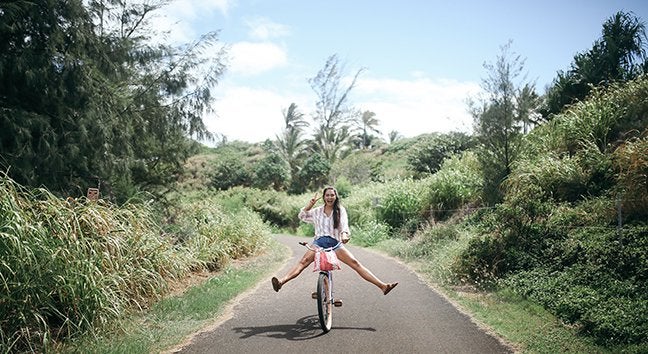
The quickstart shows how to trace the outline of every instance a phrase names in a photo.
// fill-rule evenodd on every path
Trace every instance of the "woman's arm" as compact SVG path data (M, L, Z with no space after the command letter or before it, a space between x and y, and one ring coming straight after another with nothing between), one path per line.
M340 240L342 243L346 243L349 241L350 237L350 231L348 223L348 218L347 213L345 208L341 206L340 209Z
M305 222L311 222L312 224L313 218L312 214L310 211L316 203L320 198L319 194L317 192L309 201L307 205L299 211L298 218L301 220Z
M309 211L316 203L320 198L321 197L318 192L310 200L306 207L304 209L305 211Z

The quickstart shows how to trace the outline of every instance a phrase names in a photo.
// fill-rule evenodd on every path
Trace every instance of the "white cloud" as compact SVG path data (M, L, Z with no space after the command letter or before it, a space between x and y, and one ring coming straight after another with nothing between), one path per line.
M282 113L290 103L298 99L298 95L284 94L275 91L238 86L225 88L223 96L217 99L214 106L217 116L212 115L204 119L205 123L210 131L217 134L225 135L229 141L238 140L253 142L259 142L269 139L274 139L283 127L284 122Z
M285 50L276 44L266 42L262 43L244 42L240 42L232 44L229 51L230 61L230 65L228 70L236 74L254 75L266 71L285 65L287 61L287 56Z
M249 34L251 38L264 41L269 39L283 37L289 35L290 31L288 26L282 24L276 23L266 18L259 17L252 20L246 22L247 26L250 27Z
M453 80L431 80L427 78L417 78L413 80L381 79L366 79L360 78L352 94L361 110L369 110L376 113L376 117L380 122L380 130L385 135L392 131L396 131L405 136L410 137L425 133L436 132L462 131L470 132L472 124L472 118L467 111L466 99L478 93L480 89L478 83L466 82L460 82Z
M236 2L232 0L176 0L171 2L167 8L170 14L173 14L177 17L189 20L195 19L199 16L204 17L214 11L218 11L227 16L229 10Z
M413 137L424 133L458 131L470 132L472 124L472 118L467 111L466 99L479 91L479 84L449 80L433 80L416 78L412 80L382 79L373 79L359 79L351 95L354 105L363 110L373 111L380 122L379 128L385 137L394 130L407 137ZM213 106L219 116L209 116L205 121L210 131L227 136L229 141L238 140L253 142L260 142L266 139L274 139L284 126L282 113L292 101L296 103L303 114L309 118L314 106L315 95L304 85L304 90L297 92L285 92L241 86L231 87L221 87L223 94Z

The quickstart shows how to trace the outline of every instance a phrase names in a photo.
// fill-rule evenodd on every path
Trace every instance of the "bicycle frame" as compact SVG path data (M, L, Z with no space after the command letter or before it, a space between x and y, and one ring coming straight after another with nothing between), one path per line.
M332 323L332 308L341 306L342 305L341 301L337 301L334 299L333 282L333 276L332 271L324 271L320 270L317 283L317 292L313 298L318 299L318 313L320 325L326 334L331 329ZM340 247L343 244L340 242L331 248L320 248L319 251L330 252ZM313 251L317 252L318 250L305 242L298 242L302 245ZM322 295L324 285L326 287L325 302L322 301Z

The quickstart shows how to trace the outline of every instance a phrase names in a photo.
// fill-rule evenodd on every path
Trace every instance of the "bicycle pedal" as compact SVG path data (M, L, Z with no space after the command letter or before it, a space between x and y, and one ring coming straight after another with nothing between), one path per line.
M338 299L335 299L333 303L335 307L341 307L343 305L342 300Z
M317 292L313 292L311 295L312 299L317 299Z

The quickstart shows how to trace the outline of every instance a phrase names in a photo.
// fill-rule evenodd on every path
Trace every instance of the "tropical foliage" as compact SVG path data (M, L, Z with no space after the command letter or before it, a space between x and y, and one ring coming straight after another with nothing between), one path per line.
M534 110L536 95L532 84L520 80L524 67L524 59L511 51L511 42L501 48L501 52L494 63L486 63L485 67L488 72L488 77L482 81L482 87L486 97L482 97L477 101L471 101L470 104L475 123L475 135L480 147L478 151L478 157L482 166L484 181L484 200L490 204L501 202L502 195L500 185L510 173L513 164L517 157L520 147L523 130L528 126L529 118Z
M545 103L540 111L546 118L562 111L569 105L586 97L593 87L610 85L615 82L624 82L632 79L646 72L645 29L645 24L632 13L618 12L611 17L603 24L602 35L593 45L590 50L576 54L569 70L565 71L560 71L545 95Z
M349 215L353 243L360 245L398 244L398 255L413 257L432 266L444 285L504 289L546 308L602 345L624 350L629 345L645 348L648 263L646 256L648 206L648 79L645 75L644 24L631 14L617 13L603 25L603 36L590 51L577 55L571 69L559 76L544 96L537 95L533 84L520 79L525 62L506 45L494 63L486 64L485 95L472 101L475 134L437 133L405 138L391 131L388 144L379 138L375 113L354 108L349 96L362 70L348 77L335 54L309 82L316 95L312 126L294 103L285 110L283 132L261 144L222 141L210 149L191 140L209 137L201 119L212 99L210 91L223 71L220 48L205 56L216 44L215 33L181 48L153 44L146 19L163 3L23 1L0 4L0 164L7 174L0 177L0 285L6 290L0 298L0 351L49 351L54 343L108 326L130 310L143 308L168 292L169 283L194 271L220 270L229 260L253 255L265 247L268 226L312 236L313 228L298 221L296 214L308 199L325 184L335 184ZM61 198L82 193L86 188L101 183L103 199Z
M217 41L216 33L207 34L198 41L179 48L150 41L154 33L146 22L164 2L141 4L126 2L90 2L86 5L80 1L11 2L0 4L0 68L0 166L21 184L36 186L44 185L62 195L82 195L88 187L100 187L103 193L122 201L138 190L162 193L181 169L185 159L195 152L195 145L189 137L201 139L210 137L201 117L212 101L211 91L224 69L222 52L213 49Z

